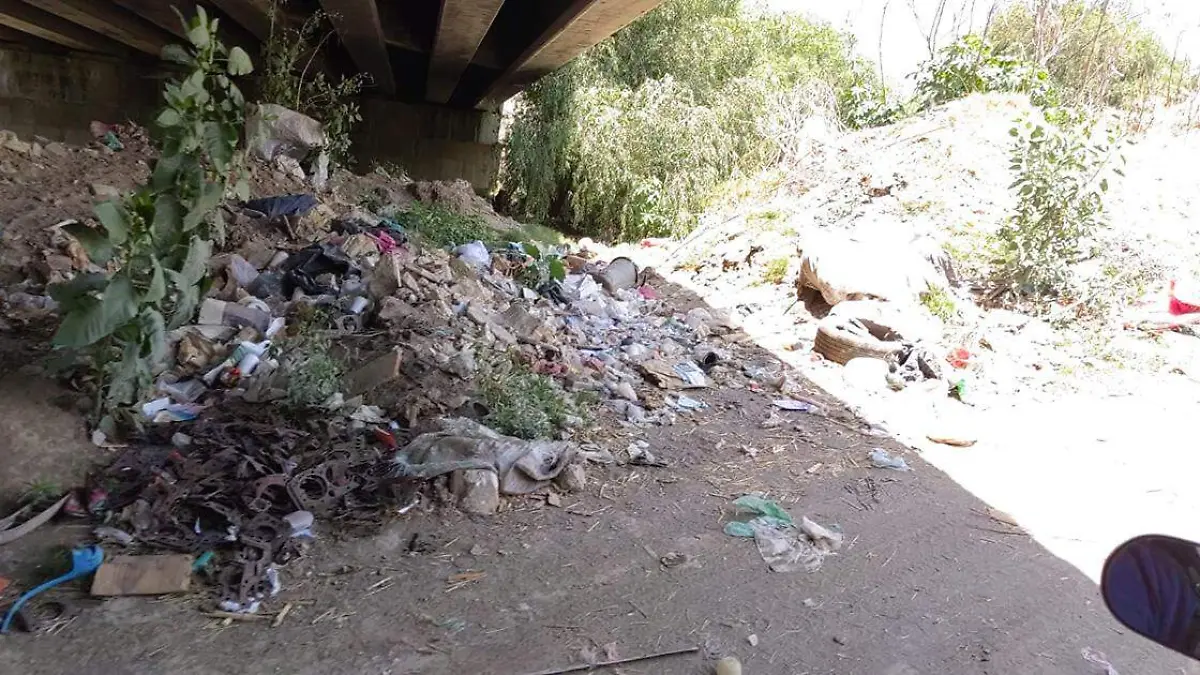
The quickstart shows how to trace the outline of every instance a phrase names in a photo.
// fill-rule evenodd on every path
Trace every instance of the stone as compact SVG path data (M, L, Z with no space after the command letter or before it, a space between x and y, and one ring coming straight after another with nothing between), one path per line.
M571 464L564 468L554 480L554 484L563 491L569 493L576 493L581 491L586 487L587 481L586 472L584 468L581 464Z
M451 481L451 491L458 496L460 509L469 513L486 515L495 514L499 508L499 484L497 474L492 471L484 469L471 469L452 472Z
M96 572L91 589L92 596L156 595L187 592L190 588L194 558L190 555L172 554L168 555L114 556L105 561Z
M718 661L715 669L716 675L742 675L742 668L739 660L734 657L725 657Z
M612 390L614 394L626 400L634 402L638 402L638 397L631 384L628 382L623 381L615 385Z
M14 136L6 139L3 143L3 147L14 152L21 154L30 154L32 151L32 144L20 140Z
M494 323L487 324L487 328L496 339L498 341L507 345L517 345L517 338L509 331L505 328Z
M561 497L555 492L549 492L546 496L546 502L549 506L561 508L562 504Z
M347 392L349 396L356 396L375 389L399 377L402 360L402 351L398 347L375 359L351 373L346 380Z
M343 242L341 247L343 252L352 259L356 259L378 253L379 249L374 239L367 235L359 233L348 236Z
M488 325L492 318L492 313L478 303L471 302L468 306L466 312L467 316L475 323L482 326Z
M463 349L454 354L442 367L445 371L458 376L464 379L470 379L478 369L478 365L474 353L471 349Z
M409 325L419 312L409 304L393 296L383 298L377 317L391 328L400 328Z
M30 154L35 157L40 157L43 153L43 146L37 142L32 142L30 150Z
M399 255L391 254L383 257L374 269L368 282L368 292L377 299L393 295L400 288L400 281L403 274L403 261Z
M93 183L89 186L91 194L103 200L120 198L122 192L113 186L100 183Z

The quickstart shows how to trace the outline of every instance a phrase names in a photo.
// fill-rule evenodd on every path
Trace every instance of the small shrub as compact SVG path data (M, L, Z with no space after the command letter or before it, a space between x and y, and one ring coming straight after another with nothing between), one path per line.
M369 80L368 76L361 73L334 81L312 63L322 47L335 33L327 14L319 10L312 12L298 30L285 27L281 17L285 0L274 0L270 8L271 32L262 49L262 69L260 79L261 101L287 107L321 121L328 139L327 149L332 162L347 166L351 160L351 131L361 119L358 97Z
M232 79L252 72L250 57L240 48L227 49L216 34L218 21L209 19L201 7L194 18L182 21L190 46L171 45L164 49L163 58L184 67L186 78L165 84L165 106L154 122L154 138L159 151L148 182L128 196L95 206L99 229L76 223L64 227L87 251L92 262L116 271L85 273L49 289L65 315L53 340L57 346L83 352L102 377L97 407L112 415L135 401L148 386L167 349L166 331L190 322L206 285L207 265L214 240L224 240L224 225L219 207L228 190L247 200L249 189L244 173L241 135L244 128L244 97ZM111 428L114 416L104 424Z
M776 285L784 283L789 264L789 260L786 256L768 261L765 266L762 277L765 282Z
M932 286L920 295L921 304L933 315L945 323L950 321L958 314L953 297L941 287Z
M574 397L563 389L549 376L534 373L506 358L483 360L477 384L480 396L489 410L485 422L499 433L525 439L547 439L555 437L558 431L565 427L570 416L579 416L580 406Z
M1009 132L1014 138L1011 169L1017 174L1011 187L1017 192L1018 205L1015 213L999 230L997 236L1000 254L1000 280L1019 298L1034 298L1057 295L1065 289L1070 277L1070 266L1080 258L1082 245L1106 224L1103 197L1109 186L1109 174L1122 175L1120 168L1111 167L1117 141L1110 132L1104 140L1096 140L1095 121L1080 112L1055 108L1047 112L1042 120L1027 119Z
M287 405L294 409L301 410L318 406L342 389L342 377L344 372L341 364L331 353L331 340L323 333L329 319L326 313L314 310L311 314L299 314L293 335L283 342L281 349L287 380Z
M480 217L459 214L439 204L427 204L415 201L408 210L395 215L395 220L403 227L418 234L422 240L429 244L440 247L455 246L478 240L489 242L497 238L498 231L490 227Z
M989 43L975 35L967 35L939 51L937 57L925 63L914 76L917 81L917 96L923 106L936 105L977 93L990 92L1015 92L1028 93L1036 106L1053 106L1058 104L1057 93L1051 84L1049 74L1045 69L1013 57L997 54Z

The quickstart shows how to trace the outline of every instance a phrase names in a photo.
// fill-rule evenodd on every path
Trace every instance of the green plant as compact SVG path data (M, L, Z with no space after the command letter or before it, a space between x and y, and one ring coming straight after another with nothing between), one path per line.
M580 404L571 394L565 391L550 377L532 372L504 356L482 359L477 385L480 396L489 411L485 422L500 433L526 439L552 439L558 431L566 427L570 417L582 417Z
M231 78L252 72L250 57L240 48L227 49L217 38L218 22L198 7L196 17L183 21L190 47L168 46L162 56L190 71L186 78L165 85L166 105L155 120L154 131L159 153L148 183L126 197L95 206L99 229L77 224L63 228L82 243L93 262L116 270L112 273L85 273L50 289L65 315L53 341L60 347L85 350L103 380L97 406L111 413L135 400L166 352L166 331L190 321L204 287L213 240L224 238L224 225L218 207L231 186L240 199L249 198L241 148L245 101Z
M20 499L21 505L30 505L36 508L45 506L53 502L62 496L64 492L60 484L55 481L42 478L29 482Z
M1164 98L1168 103L1181 101L1197 89L1197 73L1191 61L1170 52L1138 15L1106 2L1028 0L1010 4L996 16L989 29L988 36L998 52L1042 65L1069 102L1134 107L1151 96Z
M776 285L782 284L785 280L789 264L789 260L786 256L768 261L763 271L762 278L765 282Z
M490 227L479 217L457 213L439 204L427 204L420 202L413 202L407 210L396 214L394 219L403 227L418 234L422 240L431 245L442 247L459 245L478 240L490 243L498 237L498 231Z
M324 45L336 32L329 25L330 16L320 10L309 13L300 28L287 27L283 19L283 7L287 0L273 0L270 7L271 31L262 48L263 67L259 79L262 101L285 106L321 121L328 140L327 151L332 162L343 165L351 163L351 134L355 125L362 121L358 97L370 78L362 73L332 81L314 62Z
M921 304L934 316L944 322L948 322L956 316L957 310L953 297L943 288L936 286L931 286L920 295Z
M690 230L722 184L740 175L755 172L786 156L794 149L804 118L817 115L837 124L837 93L854 81L850 40L829 27L796 16L744 11L740 0L670 0L560 70L539 80L522 95L507 138L503 182L521 216L590 235L629 240L646 236L679 234Z
M329 322L329 315L324 310L312 309L296 315L294 328L279 350L287 373L287 405L294 409L301 410L322 405L342 388L342 377L344 373L341 363L333 356L331 350L332 344L326 332Z
M520 244L528 260L517 276L517 280L530 289L538 290L554 281L563 281L566 277L566 268L559 255L551 253L543 253L535 244L527 243Z
M917 96L922 106L935 105L976 93L987 92L1020 92L1030 94L1035 106L1053 106L1058 104L1058 94L1051 85L1049 73L1044 69L1016 58L996 53L988 42L976 35L971 34L963 37L938 52L937 56L924 64L914 76L917 81Z
M1084 113L1067 109L1046 110L1043 119L1028 119L1009 131L1014 138L1011 169L1017 174L1011 186L1017 193L1017 210L997 233L1000 255L999 280L1019 298L1032 298L1056 295L1064 289L1070 276L1070 266L1080 258L1082 244L1106 224L1103 197L1109 186L1109 173L1122 175L1120 167L1111 166L1115 154L1123 165L1125 159L1116 152L1117 139L1110 132L1098 139L1094 121Z

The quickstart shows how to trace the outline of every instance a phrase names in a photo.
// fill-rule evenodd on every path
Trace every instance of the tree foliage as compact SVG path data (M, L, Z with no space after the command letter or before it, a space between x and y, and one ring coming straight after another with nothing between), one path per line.
M189 73L184 79L165 84L165 105L153 125L159 152L148 183L124 198L101 203L94 208L99 227L68 225L66 230L78 239L94 262L114 272L82 274L50 290L65 315L53 341L57 346L85 350L102 377L104 391L98 401L111 412L131 403L151 379L153 366L162 361L166 348L166 330L190 322L202 293L214 239L224 239L224 226L218 207L231 187L242 199L248 198L248 184L241 166L245 102L233 78L251 73L251 58L240 48L227 49L217 38L218 23L198 7L196 17L183 21L189 46L168 45L162 56L180 65Z
M740 171L755 171L780 155L780 143L763 121L781 114L780 107L805 99L805 107L823 107L824 96L780 96L785 92L829 90L839 92L855 84L856 73L848 39L831 28L793 16L750 13L739 0L671 0L555 73L541 79L525 92L509 133L504 181L522 216L595 235L626 239L687 231L718 185Z
M1161 97L1171 101L1197 90L1197 79L1192 63L1170 52L1154 34L1122 2L1071 0L1028 0L1011 4L995 18L987 35L999 53L1041 65L1072 102L1130 107L1150 96Z

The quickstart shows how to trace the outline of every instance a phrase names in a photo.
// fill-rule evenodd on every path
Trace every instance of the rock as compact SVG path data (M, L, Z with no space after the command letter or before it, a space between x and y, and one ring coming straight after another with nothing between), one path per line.
M478 369L478 365L475 356L474 351L470 349L463 349L456 353L442 366L443 370L460 377L463 379L469 379L475 374Z
M734 657L724 657L717 662L715 670L716 675L742 675L742 670L740 662Z
M868 299L889 300L915 303L923 292L932 284L946 285L945 273L931 263L926 248L911 244L904 246L882 238L865 241L854 240L843 234L828 234L805 241L801 264L801 272L797 282L797 292L807 287L817 290L828 304L835 305L847 300Z
M453 472L451 479L451 490L459 499L459 507L468 513L489 515L496 513L499 507L499 485L498 478L495 472L484 469L470 469Z
M419 313L415 308L396 297L388 296L383 299L378 314L380 320L392 328L402 328L407 326L415 319L419 317Z
M630 382L622 381L614 386L612 390L614 394L628 401L637 402L639 399Z
M747 641L751 647L757 647L759 642L757 634L751 634L747 637Z
M858 357L850 360L844 367L842 375L847 384L856 389L866 391L878 391L888 386L887 377L890 370L889 365L881 359Z
M518 341L516 337L509 331L505 328L494 323L488 323L486 327L497 340L498 341L507 345L516 345Z
M562 504L561 497L555 492L552 491L546 494L546 501L547 505L555 507L561 508Z
M100 183L93 183L89 186L92 194L97 197L104 200L121 198L121 191L112 186Z
M632 423L638 424L646 422L646 412L642 407L631 402L626 404L625 411L626 420Z
M3 141L3 147L14 152L29 155L32 151L32 144L20 140L14 136L13 136Z
M49 155L55 157L63 157L69 154L69 150L65 144L58 142L52 142L44 145L44 152Z
M349 396L356 396L377 388L399 377L400 366L403 352L397 347L356 370L346 378L346 386Z
M395 254L390 254L383 257L374 269L368 282L368 292L375 298L384 298L392 295L399 289L403 272L403 262L400 256Z
M522 341L532 341L533 335L542 325L541 321L517 304L514 304L496 318L496 322L508 329Z
M468 305L466 314L472 321L481 326L488 325L492 318L492 313L478 303L473 302Z
M343 242L341 247L343 252L352 259L356 259L378 253L379 249L374 239L367 235L359 233L348 236Z
M30 154L34 157L38 157L42 156L43 152L43 146L37 142L33 142L31 145Z
M581 491L586 487L587 479L586 472L583 466L579 464L571 464L564 468L562 472L554 479L554 484L565 492L570 493L576 493Z

